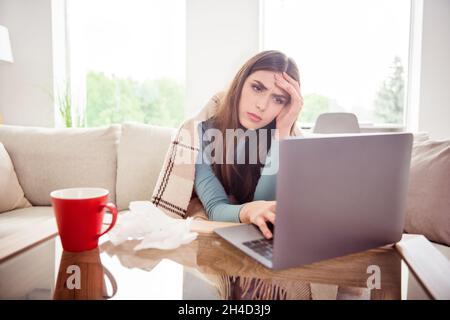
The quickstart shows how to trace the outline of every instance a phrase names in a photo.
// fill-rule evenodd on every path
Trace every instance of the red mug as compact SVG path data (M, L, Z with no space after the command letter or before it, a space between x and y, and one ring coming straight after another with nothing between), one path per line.
M98 247L98 243L99 237L103 235L113 228L117 219L117 207L112 203L107 203L109 191L101 188L72 188L66 189L56 190L50 193L52 203L63 248L65 251L74 252L79 252L93 249ZM109 209L112 216L112 221L108 228L103 232L101 232L103 221L105 208Z

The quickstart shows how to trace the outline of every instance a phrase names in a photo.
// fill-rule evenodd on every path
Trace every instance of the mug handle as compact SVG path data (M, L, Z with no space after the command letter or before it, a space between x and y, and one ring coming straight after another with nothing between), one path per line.
M104 298L109 299L115 296L117 292L117 283L114 277L111 273L107 268L103 266L104 274L108 279L110 282L112 289L112 293L110 294L107 293L106 288L105 289L103 295Z
M105 234L113 228L116 223L117 217L118 212L116 206L112 203L108 203L103 206L108 209L112 215L112 221L108 228L102 233L96 237L100 237Z

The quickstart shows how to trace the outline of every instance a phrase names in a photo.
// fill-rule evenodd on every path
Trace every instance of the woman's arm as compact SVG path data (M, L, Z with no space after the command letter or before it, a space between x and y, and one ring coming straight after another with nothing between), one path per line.
M267 225L268 220L274 225L275 219L275 201L254 201L239 205L234 205L230 203L222 185L213 172L211 168L208 164L196 164L196 168L195 189L208 214L210 220L250 223L256 224L266 238L270 239L272 234Z
M195 178L194 185L195 191L203 205L207 213L210 220L236 222L240 222L239 216L242 205L235 205L231 203L221 183L214 173L212 169L209 161L202 161L211 159L203 159L203 149L204 145L202 139L204 132L202 124L201 122L198 127L199 138L201 147L199 153L195 166Z
M231 204L221 182L215 175L209 163L202 161L202 152L203 148L201 148L195 166L195 175L194 188L208 215L210 220L250 223L257 225L266 238L271 238L272 234L266 224L268 220L274 225L275 219L275 201L254 201L239 205ZM202 141L201 136L203 132L201 125L199 127L200 142Z
M235 205L231 204L225 191L222 185L212 170L211 166L206 163L197 163L195 171L195 180L194 184L196 193L204 206L210 220L223 221L240 222L239 215L241 209L243 205Z

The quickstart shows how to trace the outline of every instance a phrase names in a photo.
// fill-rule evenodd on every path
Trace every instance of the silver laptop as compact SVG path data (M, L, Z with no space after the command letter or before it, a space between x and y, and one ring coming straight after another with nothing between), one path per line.
M318 261L361 251L397 242L401 239L404 223L404 213L409 176L412 142L412 134L408 133L337 135L305 138L295 137L280 141L279 168L276 178L276 192L277 208L274 235L271 240L265 239L257 227L249 224L215 229L216 233L247 254L269 268L280 269L308 264Z

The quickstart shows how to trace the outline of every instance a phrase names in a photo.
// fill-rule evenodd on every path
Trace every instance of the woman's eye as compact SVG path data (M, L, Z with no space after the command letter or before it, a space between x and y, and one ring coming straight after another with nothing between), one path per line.
M252 87L255 91L260 92L261 90L261 88L260 87L256 85L252 85Z
M285 100L281 98L276 98L274 99L277 104L285 104Z

